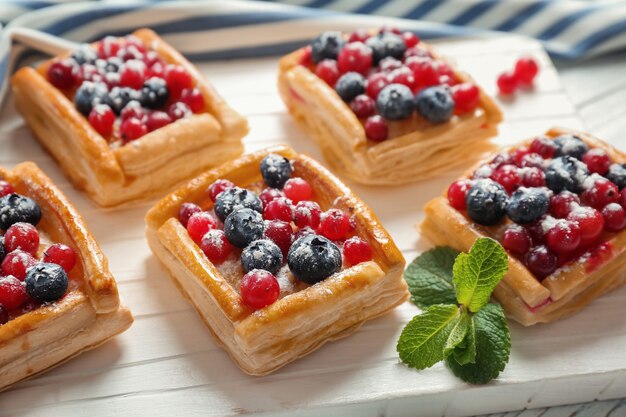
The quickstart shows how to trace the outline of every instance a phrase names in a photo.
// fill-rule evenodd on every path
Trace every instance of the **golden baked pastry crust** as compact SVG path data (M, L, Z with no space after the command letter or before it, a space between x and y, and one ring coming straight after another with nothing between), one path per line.
M477 159L486 152L496 148L487 140L497 134L497 124L503 119L497 104L480 88L480 106L472 113L453 116L448 122L438 125L434 125L415 115L408 121L390 122L390 139L379 143L368 141L362 124L349 107L332 88L307 68L298 64L304 51L300 49L283 57L279 64L278 84L281 97L298 126L312 137L320 147L328 164L336 171L356 182L371 185L393 185L418 181L435 176L454 167ZM464 82L472 81L470 75L454 70L456 78ZM444 60L425 43L419 44L427 48L436 59ZM465 158L457 158L460 153Z
M626 256L622 256L626 247L626 229L613 235L608 242L609 249L596 249L593 260L570 262L540 282L533 275L523 264L513 256L509 256L509 271L494 292L495 297L502 305L509 316L525 326L542 322L547 323L572 315L580 310L597 297L626 283L626 274L622 274L626 266ZM419 226L421 234L437 245L447 245L461 251L467 251L478 237L488 236L495 237L501 235L504 225L485 227L474 223L462 213L450 206L445 194L432 200L425 205L425 218ZM565 134L573 134L580 138L592 148L600 148L606 151L614 162L626 163L626 154L587 133L561 128L553 128L544 134L550 138ZM530 145L531 139L507 149L513 149L523 145ZM463 177L469 176L480 163L466 172Z
M205 170L240 155L244 149L241 140L248 132L247 121L230 107L198 70L180 54L149 29L141 29L132 33L168 63L183 66L193 77L205 100L206 111L177 121L147 134L141 138L123 146L112 148L105 138L96 132L65 95L46 80L45 74L51 61L47 61L36 69L27 67L20 69L12 78L12 85L18 109L39 141L57 161L65 173L77 188L83 190L100 206L113 206L135 200L146 199L172 189L183 181Z
M408 298L407 286L402 277L405 262L402 255L373 212L344 185L329 172L312 159L281 146L250 154L225 164L200 176L156 204L146 215L148 241L154 253L185 297L191 302L209 329L242 370L253 375L267 374L316 349L326 342L346 336L357 329L363 322L388 311ZM268 153L278 153L293 161L295 174L309 182L315 191L316 200L324 210L332 205L354 215L358 235L369 242L373 253L373 260L345 269L321 282L285 296L268 307L254 311L242 303L238 292L206 257L177 219L179 208L183 202L193 202L204 208L212 207L205 189L217 179L227 179L242 187L261 181L260 162Z
M45 371L85 351L95 347L127 329L134 321L129 310L120 305L116 282L108 269L108 262L86 226L82 217L51 181L35 164L27 162L18 165L11 171L0 168L0 178L11 182L17 193L30 197L38 203L42 211L42 218L37 228L56 242L63 243L75 249L78 261L69 277L79 282L78 288L72 290L59 300L19 316L0 326L0 391L21 380Z

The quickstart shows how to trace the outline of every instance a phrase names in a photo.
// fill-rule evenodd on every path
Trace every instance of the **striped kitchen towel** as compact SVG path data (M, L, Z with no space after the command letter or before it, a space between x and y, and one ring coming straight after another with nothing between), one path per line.
M220 28L262 24L281 21L322 18L346 13L376 15L406 19L405 28L419 31L422 27L415 20L441 24L432 35L436 36L465 34L486 31L503 31L533 37L541 41L553 56L564 58L576 58L587 57L626 49L626 0L567 1L559 0L277 0L265 0L269 2L295 5L300 7L280 7L255 15L258 6L249 1L249 6L242 6L240 1L233 9L241 10L241 14L222 21ZM200 27L203 22L212 20L212 10L221 10L233 1L196 2L197 12L191 17L183 12L170 15L160 14L156 17L150 10L162 7L165 2L155 1L132 2L115 0L95 2L78 2L71 0L0 0L0 23L6 25L31 26L62 36L116 15L125 13L123 9L134 15L135 26L160 25L167 22L171 31L183 32L201 29L207 30L216 26ZM255 53L273 52L269 45ZM190 27L185 23L185 19L193 20ZM427 38L432 33L428 31L421 36ZM291 34L297 39L300 32ZM42 20L48 20L49 24L43 24ZM90 8L89 4L100 3ZM181 5L182 10L189 6Z

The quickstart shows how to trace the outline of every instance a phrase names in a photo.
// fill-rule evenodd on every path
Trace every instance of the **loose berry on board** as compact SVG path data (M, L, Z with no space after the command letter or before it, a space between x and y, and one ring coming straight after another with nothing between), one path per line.
M497 84L499 91L500 95L509 95L513 94L516 90L518 86L518 81L513 71L506 71L500 75L497 79Z
M526 85L532 84L535 78L539 71L538 65L535 59L531 57L524 57L517 60L514 71L515 77L521 84Z

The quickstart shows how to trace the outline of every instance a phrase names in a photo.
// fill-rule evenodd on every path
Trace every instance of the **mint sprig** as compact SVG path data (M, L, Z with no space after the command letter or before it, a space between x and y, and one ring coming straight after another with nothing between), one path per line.
M510 350L510 335L503 309L497 304L489 303L492 292L508 270L507 253L494 239L480 238L474 244L468 253L459 253L449 247L439 247L424 253L412 262L404 273L414 302L425 311L412 319L403 330L398 341L397 349L402 361L409 366L418 369L425 369L444 359L447 365L456 376L469 383L484 384L497 377L508 361Z

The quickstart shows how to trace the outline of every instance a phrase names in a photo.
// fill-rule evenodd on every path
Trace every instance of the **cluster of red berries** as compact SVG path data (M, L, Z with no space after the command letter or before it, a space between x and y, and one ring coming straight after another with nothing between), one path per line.
M497 85L500 94L505 95L513 94L519 87L530 86L533 82L539 71L539 67L535 59L531 57L523 57L516 61L514 69L506 71L497 77Z

